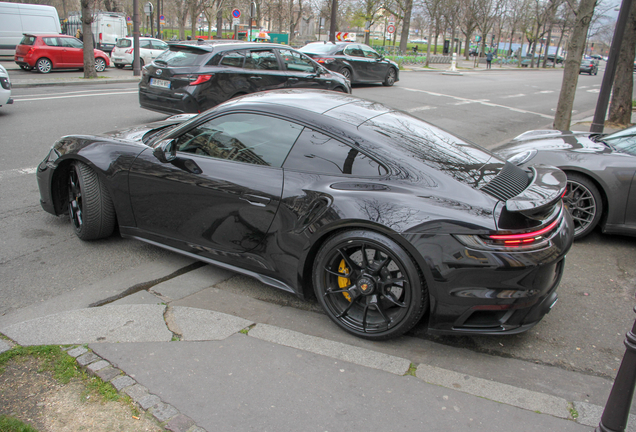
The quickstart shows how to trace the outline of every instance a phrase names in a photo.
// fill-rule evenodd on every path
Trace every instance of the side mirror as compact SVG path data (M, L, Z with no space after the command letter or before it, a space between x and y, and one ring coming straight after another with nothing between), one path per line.
M168 139L160 142L154 149L153 154L160 162L165 163L170 163L176 159L176 146L173 139Z

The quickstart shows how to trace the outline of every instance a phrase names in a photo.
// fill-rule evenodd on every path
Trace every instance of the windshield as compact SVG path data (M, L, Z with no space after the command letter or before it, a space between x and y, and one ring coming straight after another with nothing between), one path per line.
M635 127L631 127L607 136L603 137L601 141L608 144L613 147L619 150L632 155L636 155L636 125Z
M305 46L298 50L304 53L321 54L328 54L335 50L337 47L332 44L317 43L313 43Z
M116 47L121 48L127 48L132 46L132 40L124 38L122 38L118 40L116 44Z

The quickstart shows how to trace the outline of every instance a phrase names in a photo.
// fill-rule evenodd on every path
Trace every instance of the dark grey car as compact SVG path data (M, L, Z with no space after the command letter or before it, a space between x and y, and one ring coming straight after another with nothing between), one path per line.
M636 126L609 135L562 131L546 130L530 131L523 134L495 150L499 155L518 165L539 164L557 166L567 174L568 186L564 201L572 214L575 224L575 239L579 239L588 234L600 223L603 232L636 236Z
M342 74L353 83L365 83L380 82L386 86L391 86L399 80L399 68L397 63L387 59L367 45L359 43L345 42L314 42L306 45L299 50L330 70Z

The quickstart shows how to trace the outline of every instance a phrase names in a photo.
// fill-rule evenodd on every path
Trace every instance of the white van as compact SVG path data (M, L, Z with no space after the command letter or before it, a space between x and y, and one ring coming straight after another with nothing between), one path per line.
M23 37L23 33L36 34L60 34L61 30L59 18L56 8L51 6L31 4L0 2L0 56L14 56L16 47Z
M95 45L94 47L110 54L116 44L118 39L126 37L128 32L126 18L124 14L113 12L105 12L99 11L93 13L92 31ZM68 19L67 26L65 33L75 37L77 29L81 29L81 20L78 12L72 12Z

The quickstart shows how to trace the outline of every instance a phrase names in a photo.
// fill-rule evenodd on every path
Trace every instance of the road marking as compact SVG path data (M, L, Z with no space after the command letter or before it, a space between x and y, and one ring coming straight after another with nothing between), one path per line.
M489 102L489 100L487 99L483 99L479 100L464 100L459 102L453 103L450 104L452 105L456 105L456 106L460 105L464 105L472 103Z
M545 94L554 93L554 91L550 90L542 90L544 91L540 91L534 94Z
M423 90L401 87L397 87L397 88L408 91L424 93L430 95L437 96L446 97L454 99L458 101L468 101L468 103L478 103L486 106L495 107L501 108L516 112L540 116L540 117L552 120L554 119L554 117L540 113L524 110L519 109L503 105L497 104L483 100L478 100L463 98L455 96L437 93L432 92Z
M407 110L407 112L412 113L412 112L423 111L428 110L435 109L438 107L426 106L422 106L413 108Z
M113 95L134 94L138 94L138 89L133 91L114 92L104 93L78 94L59 96L41 97L31 98L33 97L21 98L14 98L14 102L32 101L47 100L61 99L74 98L86 97L101 96Z
M34 167L30 168L12 169L10 170L0 171L0 179L15 177L26 174L33 174L37 171L37 167Z
M67 95L85 93L95 92L102 91L102 92L107 91L113 92L114 91L128 91L132 88L117 88L113 89L95 90L96 89L88 90L83 90L64 92L58 92L53 95ZM28 95L22 96L26 98L39 97L44 97L51 96L51 93L44 94L34 94Z
M600 89L589 89L591 90L587 90L587 92L594 93L600 93Z
M581 89L585 89L589 87L590 86L581 86L577 88Z
M524 94L518 94L516 95L512 95L504 96L501 98L510 98L523 97L527 95Z

